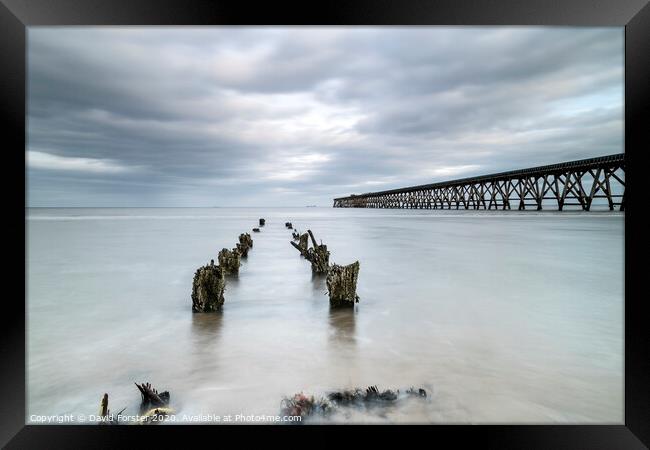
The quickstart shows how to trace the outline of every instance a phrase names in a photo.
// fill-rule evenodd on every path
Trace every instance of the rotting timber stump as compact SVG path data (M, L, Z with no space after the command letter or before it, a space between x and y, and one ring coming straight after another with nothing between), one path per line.
M247 245L239 243L237 243L236 246L236 250L242 258L246 258L248 253L249 248Z
M311 239L313 247L307 250L307 255L304 257L311 263L312 271L318 274L324 274L328 273L329 267L329 259L330 253L327 249L327 245L322 244L318 245L311 230L307 230Z
M326 281L331 306L337 307L342 306L352 306L360 300L356 292L356 287L360 265L357 260L355 263L345 266L334 264L330 267Z
M239 237L239 243L243 245L246 245L249 249L253 247L253 241L249 233L241 233Z
M236 249L230 250L223 248L218 255L218 259L219 265L224 269L227 274L235 275L239 273L240 261L240 254Z
M300 252L303 257L307 258L308 254L308 235L309 234L305 233L301 235L299 235L297 244L294 242L290 242L293 247L294 247ZM294 239L295 241L295 237L294 235Z
M159 392L153 388L150 383L146 382L141 384L135 383L142 396L141 410L145 410L150 407L154 407L163 406L169 404L170 396L169 391Z
M196 271L194 276L191 296L192 300L192 312L211 312L219 310L224 302L225 276L225 271L220 266L216 266L212 260L211 264L201 267Z

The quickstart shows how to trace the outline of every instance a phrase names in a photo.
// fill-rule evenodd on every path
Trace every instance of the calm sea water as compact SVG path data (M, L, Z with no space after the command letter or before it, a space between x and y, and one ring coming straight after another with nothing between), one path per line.
M430 395L426 400L413 399L382 411L351 411L331 417L330 421L413 423L623 423L623 379L624 215L615 213L487 212L304 208L235 208L187 209L27 209L27 325L28 423L31 415L96 414L104 391L109 394L111 411L137 414L140 397L134 382L149 381L160 390L170 390L172 406L179 415L278 415L282 397L301 391L321 395L331 390L376 384L381 388L425 387ZM358 290L361 301L353 310L330 310L324 278L313 278L309 265L289 243L292 233L283 226L289 220L302 232L309 228L330 248L332 263L361 262ZM222 247L233 247L239 234L255 227L260 216L268 223L259 234L252 234L255 244L236 279L228 279L223 313L192 314L190 294L194 270L215 258Z

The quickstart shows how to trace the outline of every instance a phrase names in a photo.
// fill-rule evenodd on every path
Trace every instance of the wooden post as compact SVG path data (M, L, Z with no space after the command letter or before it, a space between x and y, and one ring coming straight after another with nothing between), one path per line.
M326 281L331 306L337 307L342 306L354 306L354 303L360 301L356 293L356 287L360 265L357 260L355 263L345 266L333 264L330 269Z
M240 265L240 254L236 249L230 250L223 248L218 255L219 266L223 268L227 274L231 274L235 275L238 274Z
M225 271L220 266L212 264L201 267L196 271L194 276L191 296L192 300L192 312L210 312L219 310L224 302L225 277L224 276Z

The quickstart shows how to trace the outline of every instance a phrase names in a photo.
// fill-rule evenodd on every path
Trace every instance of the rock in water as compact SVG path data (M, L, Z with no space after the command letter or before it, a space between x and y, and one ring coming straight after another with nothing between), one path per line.
M255 232L260 232L260 229L258 228L253 228L252 231Z
M218 257L219 266L223 268L227 274L231 274L235 275L238 274L240 265L240 253L236 249L230 250L224 248L219 252Z
M354 306L354 303L360 301L356 293L356 287L360 265L357 260L355 263L346 266L342 266L335 264L332 265L328 273L326 281L331 306Z
M285 226L287 229L292 229L293 227L292 228L292 224L291 222L287 222L286 221Z
M221 267L211 264L199 268L196 272L193 280L192 293L192 308L193 312L210 312L219 310L224 302L224 294L225 282L224 271Z
M259 220L259 224L260 226L264 226L265 224L265 220L264 218L260 218Z

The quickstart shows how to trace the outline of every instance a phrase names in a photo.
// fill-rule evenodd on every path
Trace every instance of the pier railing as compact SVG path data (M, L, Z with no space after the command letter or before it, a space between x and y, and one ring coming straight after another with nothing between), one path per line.
M585 211L590 211L595 201L600 202L611 210L618 209L624 212L625 204L625 160L624 153L606 156L460 179L429 184L348 196L334 199L334 207L380 208L432 209L495 209L542 210L545 206L561 211L568 207L576 206Z

